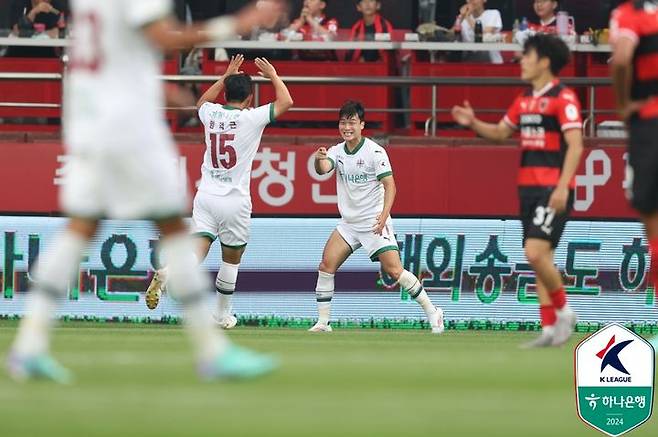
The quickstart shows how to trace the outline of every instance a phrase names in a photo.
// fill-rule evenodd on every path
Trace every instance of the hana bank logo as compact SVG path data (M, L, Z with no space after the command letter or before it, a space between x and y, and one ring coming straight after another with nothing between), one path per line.
M588 425L605 434L616 437L626 433L648 421L652 414L655 380L655 350L646 339L619 323L611 323L581 341L574 351L575 383L576 404L579 417Z

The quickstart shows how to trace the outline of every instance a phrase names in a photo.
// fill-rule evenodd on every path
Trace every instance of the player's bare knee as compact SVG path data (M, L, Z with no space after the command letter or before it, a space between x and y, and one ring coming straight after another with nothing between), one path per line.
M318 267L318 270L327 273L331 274L335 274L337 270L336 266L333 264L325 260L322 260Z
M398 281L404 270L401 266L383 266L384 272L391 278L395 281Z

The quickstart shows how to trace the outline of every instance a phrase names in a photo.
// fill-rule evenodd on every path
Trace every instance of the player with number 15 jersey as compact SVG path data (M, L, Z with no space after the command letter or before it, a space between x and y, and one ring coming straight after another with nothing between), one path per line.
M231 311L231 302L237 279L239 264L249 238L252 206L250 194L250 184L252 164L259 147L262 135L266 126L288 110L294 103L285 85L278 76L274 67L266 59L256 58L255 63L262 76L270 79L275 89L276 97L274 102L252 109L253 90L251 77L239 71L244 59L241 54L233 57L225 73L197 102L199 117L204 127L206 149L202 166L202 177L194 202L192 218L192 231L197 241L197 256L200 262L206 257L212 243L219 238L222 251L222 262L216 281L218 300L215 316L218 324L225 329L233 328L237 322ZM149 287L148 293L159 295L165 278L161 271ZM224 90L227 103L223 105L213 103Z

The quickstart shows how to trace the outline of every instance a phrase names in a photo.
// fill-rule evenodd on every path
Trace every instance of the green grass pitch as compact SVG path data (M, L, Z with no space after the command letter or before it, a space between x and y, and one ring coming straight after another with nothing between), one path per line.
M208 383L198 382L186 337L180 326L76 323L66 323L55 330L54 355L77 374L76 384L66 387L40 382L18 385L0 372L0 436L239 436L247 435L364 436L590 436L601 435L581 422L576 414L573 381L573 348L583 333L566 348L528 351L518 350L518 344L531 339L532 333L449 331L440 337L416 330L338 330L330 335L315 335L299 330L260 328L238 328L229 334L238 344L277 354L283 364L277 373L257 381ZM17 327L15 321L0 322L0 356L4 357ZM654 417L630 435L637 436L658 436L658 425Z

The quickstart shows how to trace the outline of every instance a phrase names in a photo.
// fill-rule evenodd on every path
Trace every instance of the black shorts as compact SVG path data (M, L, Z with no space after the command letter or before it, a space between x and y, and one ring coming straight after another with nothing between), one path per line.
M636 117L630 121L629 136L629 158L631 190L630 194L632 206L641 213L648 214L658 212L658 118L644 120Z
M574 194L573 190L570 191L566 211L560 214L555 214L547 208L549 200L554 188L552 187L534 187L532 188L521 188L519 191L520 214L523 228L523 246L528 238L535 238L550 241L553 249L557 247L567 222L570 211L573 209L574 199Z

